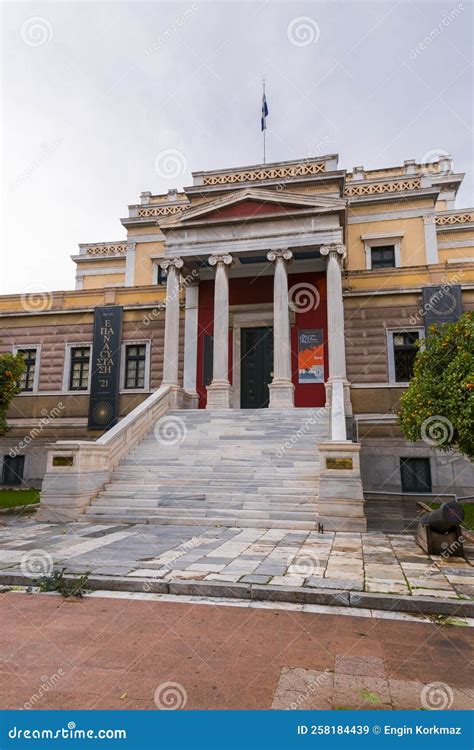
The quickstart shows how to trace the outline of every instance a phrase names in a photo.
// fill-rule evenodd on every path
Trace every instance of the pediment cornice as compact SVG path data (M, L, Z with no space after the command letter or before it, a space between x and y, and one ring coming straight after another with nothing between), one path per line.
M246 201L253 201L257 203L279 205L283 206L288 210L285 212L314 211L319 213L344 211L347 204L346 200L332 197L285 192L279 192L275 190L256 188L245 188L195 206L184 209L180 214L168 217L160 221L160 228L166 229L178 227L197 222L201 223L207 221L212 222L213 216L222 210ZM248 219L261 219L265 216L260 213L254 216L249 216ZM271 213L274 219L279 214Z

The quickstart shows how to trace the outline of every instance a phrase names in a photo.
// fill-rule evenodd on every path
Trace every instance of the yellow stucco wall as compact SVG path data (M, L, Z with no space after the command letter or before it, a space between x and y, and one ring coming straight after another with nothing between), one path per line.
M164 242L141 242L136 244L134 281L135 285L145 285L153 283L153 261L157 259L150 257L155 255L164 256Z
M424 222L422 217L377 221L368 221L363 223L349 224L347 228L347 269L352 270L361 270L366 268L365 243L360 237L367 234L404 233L401 242L401 266L411 266L422 265L426 263ZM387 238L387 244L391 244L391 240Z
M83 277L83 289L91 289L102 288L108 286L119 286L124 284L124 273L115 273L113 274L103 274L96 276L92 275Z

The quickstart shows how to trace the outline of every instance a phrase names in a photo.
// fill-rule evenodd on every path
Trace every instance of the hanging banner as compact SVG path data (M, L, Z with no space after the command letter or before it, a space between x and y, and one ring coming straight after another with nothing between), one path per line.
M88 429L106 430L115 425L117 421L119 389L120 352L123 310L122 306L95 307L91 370L91 388L89 404Z
M440 325L447 323L456 322L462 313L461 288L459 285L455 285L445 284L445 285L422 287L422 300L425 328L425 335L427 336L429 332L429 327L433 325Z
M300 384L313 383L324 383L324 360L323 329L314 329L310 330L298 330L298 381Z

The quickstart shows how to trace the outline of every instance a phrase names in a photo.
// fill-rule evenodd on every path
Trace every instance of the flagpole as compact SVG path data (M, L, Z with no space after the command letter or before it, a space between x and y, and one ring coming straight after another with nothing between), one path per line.
M263 162L265 165L266 161L266 123L265 121L265 126L263 129ZM263 90L262 101L264 101L265 95L265 77L264 75L262 80Z

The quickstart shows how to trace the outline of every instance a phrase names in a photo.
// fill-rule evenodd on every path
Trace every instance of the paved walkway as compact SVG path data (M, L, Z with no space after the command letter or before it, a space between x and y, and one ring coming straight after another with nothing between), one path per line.
M56 595L13 593L0 593L0 709L150 709L175 708L198 709L381 709L474 708L474 691L472 687L473 628L388 619L319 614L286 608L269 609L263 603L242 607L170 602L122 594L118 598L102 597L99 592L82 600L64 600Z
M403 596L412 595L456 599L472 598L474 591L474 567L471 561L459 558L428 557L419 547L412 536L378 533L323 533L277 529L242 529L223 527L136 525L106 525L83 522L63 526L40 524L31 519L3 516L0 520L7 525L0 527L0 572L20 570L34 578L56 567L65 566L71 573L88 571L96 575L120 576L167 581L188 580L249 583L269 585L373 592Z

